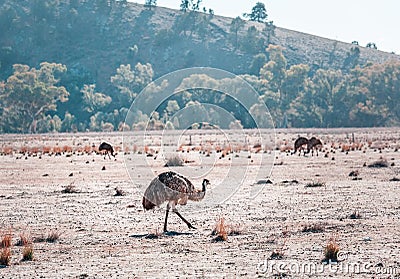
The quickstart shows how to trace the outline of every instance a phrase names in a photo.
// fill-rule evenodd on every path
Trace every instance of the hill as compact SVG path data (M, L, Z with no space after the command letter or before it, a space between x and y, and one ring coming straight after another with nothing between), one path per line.
M85 75L99 86L101 90L107 88L109 78L120 64L151 63L156 77L178 69L196 66L208 66L223 69L238 74L248 73L254 55L264 52L268 43L282 46L289 65L304 63L319 68L346 69L345 61L353 45L323 38L291 30L275 27L275 33L268 42L263 23L246 21L238 33L239 43L245 39L248 28L254 25L259 33L257 35L260 45L235 48L232 42L230 27L232 19L215 15L198 14L198 25L204 24L205 31L199 32L199 26L191 27L193 19L181 19L183 12L166 8L156 7L150 10L142 5L134 3L116 4L110 6L69 4L65 2L53 7L37 7L45 10L38 11L39 15L34 14L35 8L26 0L24 4L10 3L14 22L0 38L2 71L0 75L3 79L11 73L11 65L19 63L35 66L44 61L62 63L71 71L81 76ZM399 59L398 55L382 52L378 50L358 46L360 50L359 63L364 64L368 61L375 63L380 63L393 59ZM180 24L188 24L188 30L184 30ZM130 51L136 44L137 52Z

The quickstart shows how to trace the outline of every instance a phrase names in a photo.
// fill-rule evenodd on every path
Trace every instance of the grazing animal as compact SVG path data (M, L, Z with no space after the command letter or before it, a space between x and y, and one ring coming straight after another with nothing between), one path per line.
M167 224L168 214L170 209L182 219L189 228L195 229L176 209L176 204L185 205L188 200L200 201L204 198L206 191L206 186L210 184L209 180L205 179L203 181L201 190L196 190L191 182L187 178L172 171L167 172L162 173L153 179L148 187L145 191L142 202L144 209L149 210L167 201L166 214L164 224L164 232L167 232Z
M115 157L114 151L113 147L109 144L105 142L102 142L99 147L99 152L104 152L106 156L107 153L109 157L109 159L111 159L110 154L114 157ZM105 160L105 157L104 158Z
M301 150L302 150L304 145L308 145L308 139L304 137L300 137L295 141L294 146L294 150L293 154L296 154L297 150L300 150L300 154L299 155L301 154Z
M318 139L314 137L312 137L309 141L308 139L307 148L307 153L309 153L311 149L312 155L312 157L314 153L314 149L316 150L316 154L318 157L318 147L320 147L322 146L322 142Z

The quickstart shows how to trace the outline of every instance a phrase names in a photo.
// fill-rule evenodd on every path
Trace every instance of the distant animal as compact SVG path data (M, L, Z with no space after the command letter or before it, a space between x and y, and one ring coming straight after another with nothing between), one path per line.
M322 142L318 139L314 137L312 137L312 138L308 140L307 147L307 153L309 153L311 149L312 155L312 157L314 153L314 149L316 150L316 154L318 157L318 150L321 146L322 148Z
M308 139L304 137L300 137L295 141L294 146L294 150L293 154L296 154L297 150L300 150L300 154L299 155L301 154L301 150L302 150L304 145L308 145Z
M109 157L109 159L111 159L110 154L114 157L115 157L114 151L113 147L109 144L105 142L102 142L99 147L99 149L98 147L99 152L103 152L105 154L104 157L105 160L105 156L108 155Z
M178 211L176 208L176 204L185 205L188 200L197 201L201 201L205 196L206 190L206 186L210 184L209 180L205 179L202 181L202 190L196 190L191 182L185 177L172 171L168 171L160 174L152 180L145 192L142 201L143 209L149 210L167 201L166 213L164 223L164 232L167 232L167 222L169 211L170 210L180 217L185 224L190 228L195 229Z

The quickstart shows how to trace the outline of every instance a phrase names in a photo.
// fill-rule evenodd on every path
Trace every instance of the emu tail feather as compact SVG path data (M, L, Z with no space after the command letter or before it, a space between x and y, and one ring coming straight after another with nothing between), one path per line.
M143 197L142 204L144 208L144 209L149 210L154 208L155 206L156 208L156 204L153 203L149 200L145 198L147 197Z

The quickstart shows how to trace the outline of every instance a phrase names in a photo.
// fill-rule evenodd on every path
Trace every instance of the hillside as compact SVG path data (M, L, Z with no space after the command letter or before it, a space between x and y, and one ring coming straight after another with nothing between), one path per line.
M231 41L229 28L232 19L215 15L210 18L207 33L202 36L195 34L177 38L175 33L164 33L164 30L172 30L182 12L170 9L157 7L150 11L142 5L134 3L128 3L102 9L92 10L84 6L77 7L73 15L70 6L66 4L59 6L56 11L58 15L50 20L36 18L22 5L13 4L19 21L0 37L1 77L4 78L11 73L11 65L17 63L35 66L44 61L55 62L65 64L69 70L80 76L85 75L103 89L107 88L109 78L120 64L135 64L136 62L151 63L155 72L155 77L182 68L197 66L207 66L224 69L237 74L247 73L254 55L265 50L266 45L261 46L254 52L234 48ZM354 45L327 39L287 29L276 27L274 36L270 39L270 43L282 46L289 65L304 63L317 67L342 69L348 52ZM398 55L391 54L368 48L360 47L360 64L364 64L368 61L379 63L392 59L399 59ZM245 38L248 27L255 26L260 32L260 37L265 39L264 24L246 21L238 36ZM135 45L139 48L134 56L129 49Z

